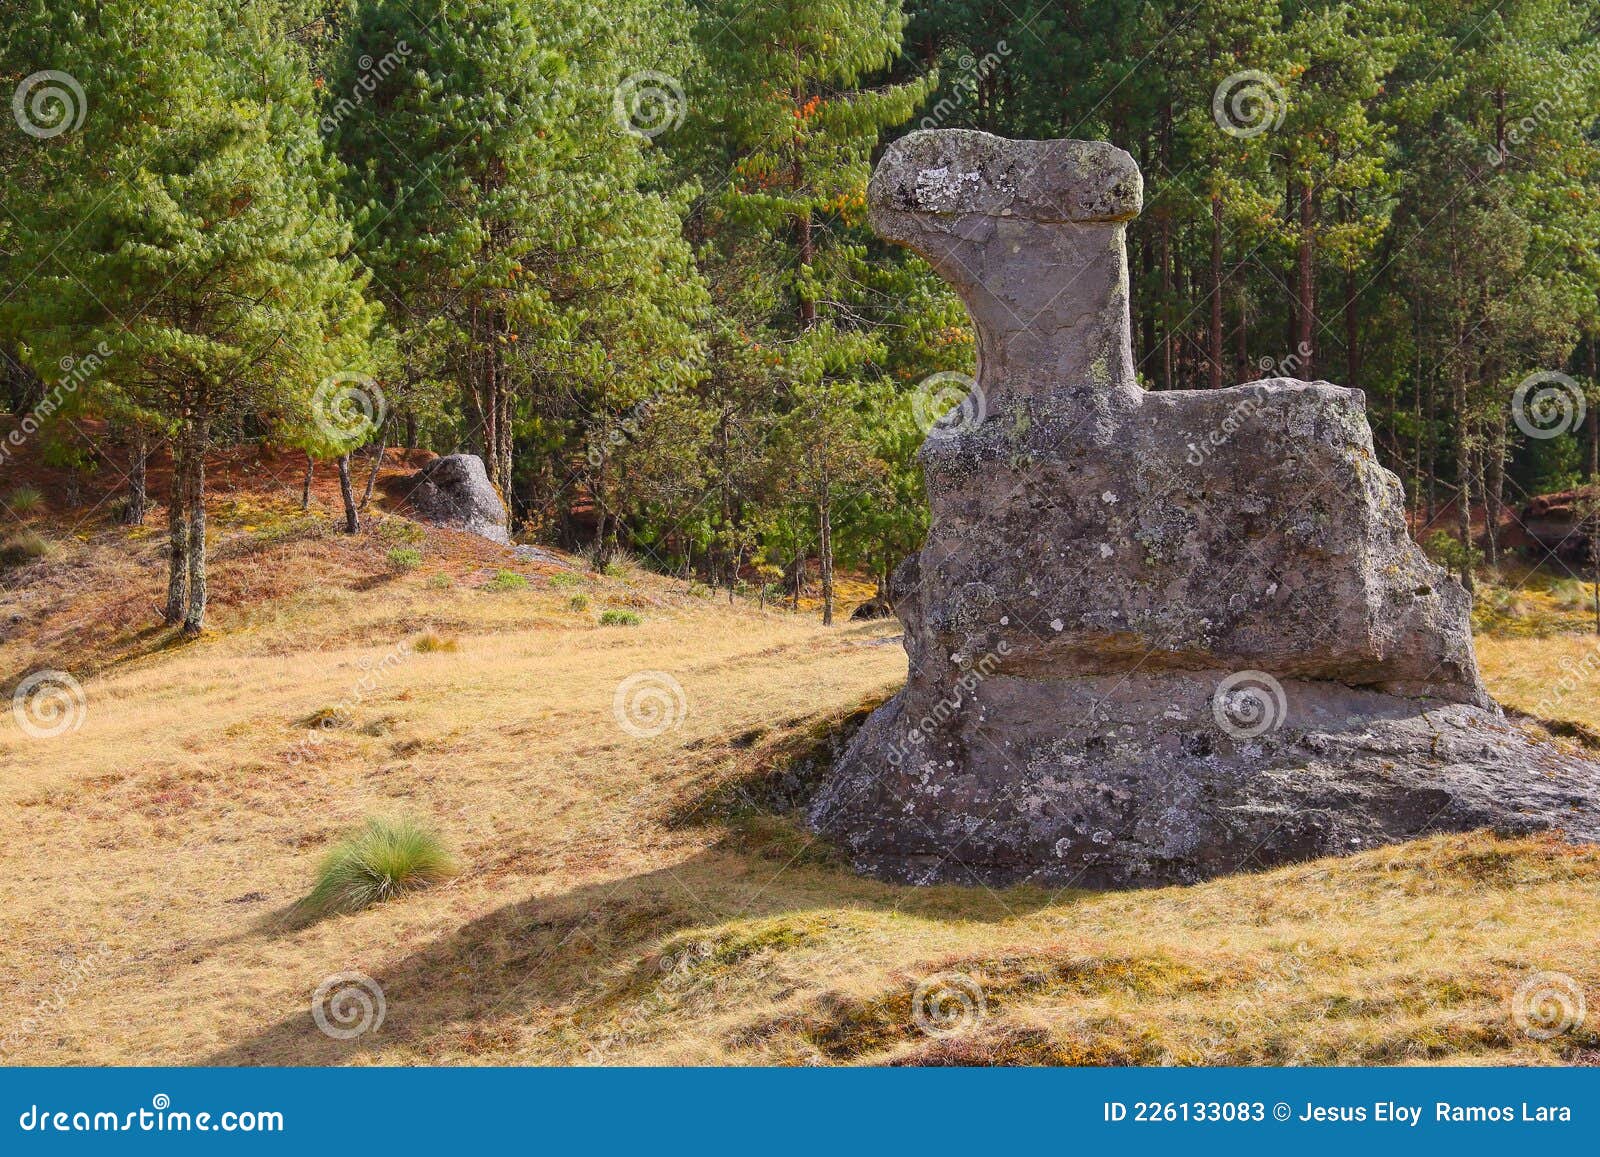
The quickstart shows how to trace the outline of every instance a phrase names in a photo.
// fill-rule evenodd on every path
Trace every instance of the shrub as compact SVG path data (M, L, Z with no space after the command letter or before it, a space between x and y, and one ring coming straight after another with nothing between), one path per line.
M23 485L11 490L5 498L5 503L15 513L19 515L26 515L40 508L43 504L44 496L38 489L31 486Z
M569 602L569 608L576 612L583 612L587 610L590 604L590 600L588 595L580 593L572 596Z
M413 642L413 650L418 653L429 653L456 652L459 648L458 640L452 637L442 637L431 631L426 631Z
M0 547L0 566L11 567L18 567L45 557L53 550L52 545L40 535L31 531L23 531L6 540Z
M599 620L601 625L638 625L642 622L641 618L637 613L627 610L607 610L602 613Z
M502 569L498 571L486 585L486 589L497 591L505 591L525 589L529 585L526 577L516 572Z
M413 821L368 818L363 827L331 850L319 866L315 884L300 906L310 916L355 912L408 891L419 890L446 879L458 870L453 858L433 831Z
M422 560L421 552L413 548L405 547L396 547L387 552L387 558L389 563L394 570L405 571L411 570L419 566Z

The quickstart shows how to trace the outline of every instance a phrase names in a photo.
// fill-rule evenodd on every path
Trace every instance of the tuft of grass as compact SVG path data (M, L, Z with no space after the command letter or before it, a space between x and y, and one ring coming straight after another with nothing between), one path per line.
M487 582L484 589L495 591L507 591L524 589L528 587L528 581L525 576L516 572L502 569L497 572L492 579Z
M418 653L452 653L459 650L459 641L453 637L442 637L432 631L426 631L416 639L413 645L413 650Z
M585 594L580 593L573 595L569 601L569 608L576 612L585 612L589 608L590 602L589 596Z
M397 547L388 551L387 559L391 567L398 571L409 571L419 566L422 560L421 552L415 548L405 547Z
M416 546L422 544L427 538L426 532L422 526L407 519L392 516L385 519L377 525L377 536L384 541L402 546Z
M349 728L354 726L354 717L348 709L341 705L333 705L319 708L301 720L301 724L309 729L326 730Z
M599 619L600 624L604 626L612 626L619 625L628 626L639 625L642 621L641 617L633 611L612 609L602 612Z
M33 531L22 531L6 540L0 546L0 567L18 567L43 558L50 554L53 549L52 543Z
M430 829L414 821L369 817L362 828L332 849L321 862L313 889L299 904L303 912L310 916L353 913L407 892L429 887L457 873L458 866L437 835Z
M22 485L14 488L6 495L5 502L13 512L19 515L26 515L41 508L45 497L37 488L27 485Z
M425 588L432 590L440 590L451 589L454 585L453 579L446 573L434 573L425 582Z
M582 579L577 575L566 572L558 572L550 576L549 581L552 587L558 589L572 588L582 585Z

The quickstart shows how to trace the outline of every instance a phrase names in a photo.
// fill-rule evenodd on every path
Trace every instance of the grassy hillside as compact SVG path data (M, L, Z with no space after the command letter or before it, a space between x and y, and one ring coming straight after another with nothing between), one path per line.
M1544 970L1600 994L1600 852L1549 841L1452 836L1193 887L1115 894L889 886L855 878L780 812L796 771L822 758L839 723L893 690L905 668L892 623L822 629L813 618L735 605L640 571L597 576L384 515L358 540L332 534L327 503L303 517L284 485L218 499L215 628L197 644L179 645L151 626L162 579L158 534L36 511L27 519L49 547L41 561L0 573L0 689L45 665L71 670L85 689L80 727L50 739L30 738L10 713L0 716L1 1001L13 1017L0 1039L6 1063L850 1063L887 1061L1112 1063L1581 1062L1600 1059L1594 1024L1541 1040L1518 1028L1519 985ZM419 819L441 834L463 869L447 883L351 915L309 920L298 911L323 853L368 816ZM1593 637L1517 631L1481 641L1486 674L1506 703L1530 707L1593 654ZM382 1026L351 1040L332 1039L314 1025L311 995L328 976L355 971L376 979L387 1002ZM676 726L654 736L648 693L624 728L615 710L619 683L638 675ZM1600 734L1600 707L1585 682L1559 700L1559 718ZM600 626L604 610L631 610L638 625Z

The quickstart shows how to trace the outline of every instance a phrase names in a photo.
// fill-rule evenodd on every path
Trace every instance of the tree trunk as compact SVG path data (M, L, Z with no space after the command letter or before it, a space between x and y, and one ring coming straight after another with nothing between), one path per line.
M148 436L142 425L133 424L130 434L128 483L127 501L122 518L123 524L133 526L141 525L146 515L148 503L147 482Z
M390 426L390 422L386 419L380 428L380 437L377 450L360 505L363 509L369 504L373 494L376 480L384 460L384 456L387 448L387 437Z
M1297 286L1296 333L1293 353L1300 363L1298 377L1302 380L1315 380L1315 345L1316 311L1314 265L1314 233L1315 211L1312 184L1308 179L1299 189L1299 206L1300 228L1297 255Z
M184 428L171 440L171 475L168 495L169 581L164 620L168 625L177 625L184 620L188 598L187 488L187 448L189 433Z
M819 503L819 560L823 602L823 626L832 625L834 612L833 563L831 532L831 502L825 499Z
M408 410L405 415L404 435L405 439L405 449L416 449L418 434L416 417L414 412Z
M347 451L337 459L338 474L341 496L345 512L345 532L352 535L358 533L360 528L357 506L355 502L350 472L350 455Z
M305 468L302 487L302 511L308 511L313 477L314 459L308 450L305 454Z
M1461 570L1461 581L1470 595L1474 590L1472 563L1473 545L1471 531L1472 461L1467 417L1467 397L1465 368L1457 368L1453 372L1455 378L1454 397L1456 416L1456 462L1457 484L1456 497L1458 532L1463 551Z
M193 423L194 433L189 450L186 473L188 477L188 608L183 627L185 637L196 637L202 632L208 597L205 536L206 522L204 483L204 458L209 439L209 418L203 411Z
M1211 389L1221 389L1223 382L1223 297L1222 226L1223 216L1220 195L1213 193L1211 201L1212 228L1211 251L1210 383Z

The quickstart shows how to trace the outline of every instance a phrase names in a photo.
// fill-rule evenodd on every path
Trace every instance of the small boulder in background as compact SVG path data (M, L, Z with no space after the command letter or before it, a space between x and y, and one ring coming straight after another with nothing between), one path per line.
M407 502L422 519L435 524L464 530L501 544L509 543L507 511L498 493L489 481L482 458L472 454L453 454L434 459L412 474L395 482L392 491Z

